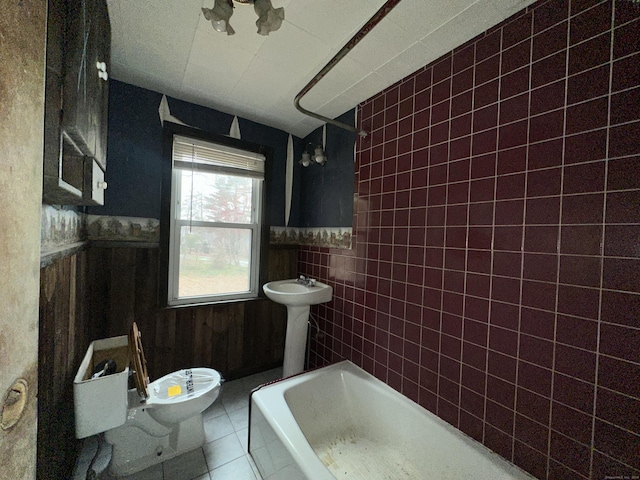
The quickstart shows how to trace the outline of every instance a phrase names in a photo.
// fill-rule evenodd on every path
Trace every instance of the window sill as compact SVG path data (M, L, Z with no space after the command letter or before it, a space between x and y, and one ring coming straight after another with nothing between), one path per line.
M268 298L262 293L255 297L239 299L233 299L217 301L210 301L202 302L190 303L175 305L169 305L161 306L159 310L174 310L186 308L207 307L225 305L229 304L244 303L254 302L255 301L268 300Z

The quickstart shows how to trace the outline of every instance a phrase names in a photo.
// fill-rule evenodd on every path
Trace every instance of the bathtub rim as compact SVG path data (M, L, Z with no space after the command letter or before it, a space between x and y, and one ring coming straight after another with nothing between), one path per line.
M290 435L285 434L281 424L275 421L273 415L269 416L264 414L264 409L269 409L261 399L258 403L262 404L261 413L282 444L288 447L287 451L291 454L296 464L300 468L307 478L312 478L320 472L326 473L321 480L337 480L318 457L303 433L289 408L278 413L288 416L287 420L291 421L293 429L297 436L301 434L303 441L300 445L312 455L303 458L299 450L290 440ZM304 382L317 375L328 370L342 370L344 365L348 363L357 368L357 366L348 360L344 360L326 366L304 371L294 375L274 380L258 386L251 391L249 399L249 409L248 413L249 427L247 445L247 451L256 465L258 464L251 451L251 431L254 394L261 392L271 387L282 387L283 382L289 385L282 391L281 398L286 403L284 393L287 389Z

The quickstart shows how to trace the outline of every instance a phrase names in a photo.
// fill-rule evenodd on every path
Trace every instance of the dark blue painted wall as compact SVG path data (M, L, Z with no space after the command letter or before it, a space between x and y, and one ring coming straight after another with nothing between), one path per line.
M111 80L110 85L106 180L108 185L105 195L105 206L89 208L89 213L153 218L160 219L160 201L162 150L162 128L159 120L158 109L162 95L154 92Z
M356 139L356 134L334 126L327 123L325 152L328 160L324 166L313 165L306 168L296 165L301 171L299 176L301 205L299 227L351 227L353 215L354 169L354 147ZM305 138L305 144L310 150L313 146L322 144L322 128L318 128ZM355 125L355 110L351 110L336 119L349 125Z
M106 179L108 183L103 207L88 207L89 214L160 218L162 147L162 128L158 113L162 94L120 82L111 79L110 86L107 164ZM293 198L289 226L351 226L353 191L353 143L355 136L332 126L327 127L327 153L329 160L323 168L316 166L304 169L297 162L307 139L321 143L321 129L317 130L304 140L294 137L295 160ZM288 134L284 131L239 118L242 140L270 147L274 154L271 174L267 180L267 222L274 226L284 226L285 180L285 169ZM222 112L168 97L171 114L188 125L216 134L228 135L233 116ZM343 121L353 123L354 111L342 116Z

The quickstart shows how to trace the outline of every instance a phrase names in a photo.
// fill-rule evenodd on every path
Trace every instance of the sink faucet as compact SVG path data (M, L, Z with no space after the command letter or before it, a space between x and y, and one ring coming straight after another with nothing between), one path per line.
M304 285L308 287L312 287L315 286L316 280L303 276L305 275L299 275L301 276L297 279L297 283Z

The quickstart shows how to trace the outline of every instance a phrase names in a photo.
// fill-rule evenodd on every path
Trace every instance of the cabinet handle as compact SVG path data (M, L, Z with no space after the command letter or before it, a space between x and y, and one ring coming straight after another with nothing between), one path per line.
M108 186L107 182L103 181L99 181L98 183L97 181L97 187L98 189L102 189L106 190Z
M105 62L101 62L99 61L95 63L98 70L98 75L100 79L107 81L108 79L107 67Z

